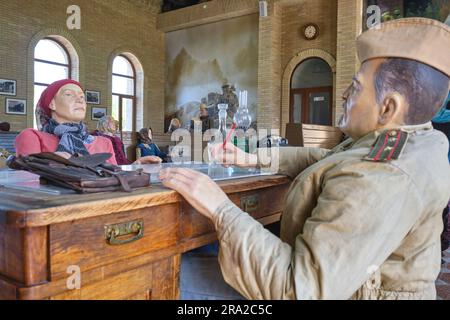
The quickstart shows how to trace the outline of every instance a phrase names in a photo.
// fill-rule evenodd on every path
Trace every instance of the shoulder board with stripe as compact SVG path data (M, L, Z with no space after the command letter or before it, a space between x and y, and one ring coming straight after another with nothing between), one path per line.
M406 145L408 138L409 134L407 132L400 130L390 130L386 131L379 136L374 146L369 154L364 159L369 161L380 162L387 162L393 160L397 160L400 156Z

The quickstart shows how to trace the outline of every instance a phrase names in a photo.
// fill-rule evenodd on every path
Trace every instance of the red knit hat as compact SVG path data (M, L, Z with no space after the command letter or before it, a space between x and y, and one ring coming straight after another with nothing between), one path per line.
M37 104L36 108L42 110L42 112L50 118L51 116L51 111L49 107L49 106L51 102L54 98L55 96L62 87L68 84L74 84L78 86L83 90L83 89L80 83L74 80L66 79L64 80L60 80L53 83L48 86L43 92Z

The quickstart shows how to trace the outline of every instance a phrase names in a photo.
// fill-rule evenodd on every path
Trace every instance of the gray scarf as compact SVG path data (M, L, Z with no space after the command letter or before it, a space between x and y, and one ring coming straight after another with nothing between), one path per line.
M68 123L60 124L53 119L50 119L47 124L43 127L43 131L47 133L52 134L56 136L60 139L58 147L56 151L59 152L66 152L73 155L90 155L86 148L84 144L91 144L95 138L88 133L86 125L82 122L78 123Z

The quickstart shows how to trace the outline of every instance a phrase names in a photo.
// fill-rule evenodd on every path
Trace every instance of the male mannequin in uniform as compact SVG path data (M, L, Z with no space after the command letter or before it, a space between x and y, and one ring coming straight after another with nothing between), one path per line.
M432 128L431 120L443 104L449 90L450 60L446 52L450 45L450 27L431 19L413 18L388 22L361 35L357 41L358 52L362 66L343 95L345 112L338 126L351 138L331 151L312 148L282 148L268 159L260 149L259 156L245 154L231 145L216 149L215 156L226 164L234 164L244 167L279 162L279 172L295 179L288 193L281 223L281 239L277 238L230 201L220 188L205 175L187 169L169 169L160 173L165 185L178 191L196 209L214 222L220 243L219 262L226 282L248 299L436 299L435 281L440 271L440 237L442 230L442 212L450 197L450 169L447 157L449 145L445 136Z

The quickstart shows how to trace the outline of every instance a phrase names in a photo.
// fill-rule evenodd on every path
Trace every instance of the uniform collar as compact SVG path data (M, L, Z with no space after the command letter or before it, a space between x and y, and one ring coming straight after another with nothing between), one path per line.
M428 122L423 124L417 125L410 125L400 126L397 128L393 128L387 129L385 128L374 131L359 139L352 144L352 148L355 147L372 147L375 142L380 135L389 130L400 130L412 134L417 132L424 131L433 130L432 122Z
M426 122L428 123L418 125L414 125L404 126L400 127L401 130L409 133L413 133L418 131L422 131L433 130L433 127L431 122Z
M363 147L372 148L379 136L388 130L401 130L410 134L416 133L416 132L432 130L433 128L431 121L423 124L417 125L410 125L400 126L396 129L394 128L388 129L384 128L369 133L358 140L348 139L332 150L332 153L340 152L354 148L365 148Z

